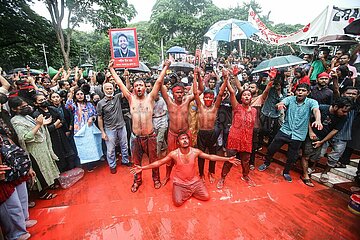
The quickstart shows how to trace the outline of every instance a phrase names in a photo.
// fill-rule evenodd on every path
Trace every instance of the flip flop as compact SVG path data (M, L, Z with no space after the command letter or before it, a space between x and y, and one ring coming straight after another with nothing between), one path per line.
M57 195L57 194L46 192L46 193L39 197L39 199L46 200L50 200L56 197Z
M131 192L135 193L136 192L137 192L141 184L142 183L138 183L134 182L131 188Z
M314 187L315 186L312 182L311 179L306 179L302 177L304 176L300 176L300 178L303 182L304 184L310 187Z

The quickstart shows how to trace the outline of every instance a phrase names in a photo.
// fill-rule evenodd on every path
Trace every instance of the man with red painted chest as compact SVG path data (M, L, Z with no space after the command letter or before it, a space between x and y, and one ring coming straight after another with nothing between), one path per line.
M136 166L129 171L133 174L140 174L144 170L158 168L162 165L171 162L175 162L172 197L175 206L179 207L187 200L191 198L192 196L200 200L205 201L210 200L209 194L203 182L199 177L197 173L196 160L200 157L204 159L208 159L214 161L228 161L236 166L240 164L239 160L234 157L230 157L230 158L207 154L198 149L190 147L190 138L186 132L180 132L177 137L179 148L171 152L165 157L162 159L145 166Z
M189 125L188 121L189 107L190 103L194 100L194 94L192 93L184 96L185 86L181 83L175 83L172 88L173 98L172 100L169 96L166 87L162 85L161 92L162 96L167 104L169 116L168 142L168 152L172 151L179 147L177 141L177 136L179 132L186 132L190 135ZM170 161L166 168L166 176L163 182L163 186L169 181L172 168L174 164ZM201 79L199 75L199 70L196 68L194 74L198 76L199 82L199 94L201 94L204 87ZM195 84L195 78L193 82Z
M223 72L224 81L220 88L219 93L214 103L214 92L208 89L204 91L204 95L203 99L204 103L202 103L199 96L198 91L194 90L195 94L195 100L198 108L199 116L199 131L197 137L197 147L202 151L208 149L210 154L216 154L216 148L215 144L217 141L218 136L217 135L214 128L218 109L219 109L226 86L226 82L228 81L228 75ZM215 172L215 161L209 161L209 172L208 174L210 183L213 183L215 180L214 176ZM204 180L204 165L205 161L203 158L199 158L198 162L199 170L200 177ZM196 78L195 75L194 83Z
M132 93L128 90L113 68L114 61L111 60L108 67L120 89L129 102L130 108L130 112L132 119L132 125L131 148L133 164L141 165L142 157L145 152L148 155L150 163L157 160L157 148L156 135L154 131L152 120L153 111L156 98L160 89L163 84L164 78L166 71L170 65L170 61L165 61L163 69L154 85L153 89L149 94L145 94L146 87L144 81L140 79L135 81L133 85L134 88ZM135 175L133 184L131 188L131 192L136 192L142 183L142 178L141 173ZM153 175L154 187L157 189L161 187L159 172L158 168L153 170Z

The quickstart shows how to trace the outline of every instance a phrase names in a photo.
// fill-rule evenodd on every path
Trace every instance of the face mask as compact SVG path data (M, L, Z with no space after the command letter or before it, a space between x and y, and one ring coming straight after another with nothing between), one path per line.
M206 107L210 107L212 105L213 101L214 100L204 100L204 103Z
M114 92L110 94L104 93L106 97L113 97L114 96Z
M22 108L19 112L19 114L25 116L25 115L29 115L33 112L33 108L30 106L29 106Z
M47 101L43 101L45 102L40 103L39 106L42 107L47 107L51 104Z

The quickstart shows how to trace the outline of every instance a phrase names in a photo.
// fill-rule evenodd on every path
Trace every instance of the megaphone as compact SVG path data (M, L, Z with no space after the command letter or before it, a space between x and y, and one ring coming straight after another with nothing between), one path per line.
M53 78L58 72L59 71L53 68L54 67L49 66L48 71L48 75L49 73L50 78Z

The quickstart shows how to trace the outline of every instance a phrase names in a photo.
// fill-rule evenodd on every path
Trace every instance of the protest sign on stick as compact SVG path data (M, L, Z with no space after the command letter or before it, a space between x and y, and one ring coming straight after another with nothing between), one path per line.
M110 29L109 32L110 46L111 58L114 59L114 68L134 68L139 67L139 62L138 43L137 36L135 28L125 28L121 29Z

